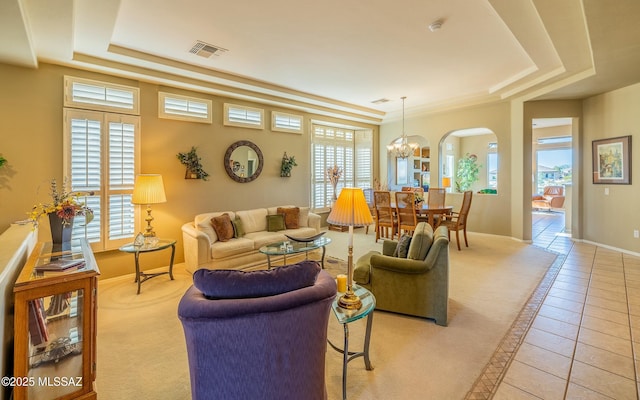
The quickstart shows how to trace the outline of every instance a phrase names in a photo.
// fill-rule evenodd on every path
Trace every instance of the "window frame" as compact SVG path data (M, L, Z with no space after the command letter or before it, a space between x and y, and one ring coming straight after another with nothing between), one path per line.
M303 116L299 115L282 112L276 111L272 111L271 122L271 130L273 131L290 133L303 134L304 124L304 120ZM295 128L284 126L278 125L278 119L283 117L290 119L297 119L299 122L299 127Z
M184 121L211 124L213 115L212 110L213 104L212 100L201 98L181 95L165 92L158 92L158 118ZM167 100L171 100L170 99L187 102L187 109L191 103L201 103L205 105L206 109L206 115L204 115L187 111L181 112L175 112L167 111Z
M89 242L95 252L116 249L130 241L141 228L141 207L133 205L127 209L121 207L120 226L124 227L129 226L132 232L113 240L109 236L112 231L110 224L112 213L119 203L110 201L115 196L132 194L135 177L140 173L141 133L141 117L136 114L139 109L139 88L113 84L111 83L66 76L64 80L63 135L63 175L69 178L71 191L93 191L95 195L84 197L91 207L92 197L98 199L98 215L88 226L96 222L99 226L99 240ZM99 141L93 140L93 146L99 146L99 159L96 163L95 148L92 155L87 141L86 156L79 162L86 163L87 177L91 174L91 169L99 168L98 188L91 186L74 184L72 172L72 124L74 120L94 121L94 130L99 124ZM111 106L108 101L88 102L74 102L73 84L76 82L94 86L98 95L103 87L106 94L110 88L119 91L116 95L120 94L131 101L131 109L124 109L118 104ZM118 186L114 184L109 175L112 166L109 160L115 155L110 153L111 142L115 138L113 146L122 150L133 147L133 155L127 158L128 151L122 154L125 158L116 157L116 165L120 170L125 183ZM74 221L74 235L78 235L82 229L83 217L79 221ZM123 130L112 130L113 123L122 125ZM126 139L132 137L133 144L126 145ZM126 174L125 170L131 171L131 162L133 163L132 172ZM134 131L132 135L123 133ZM84 228L85 236L89 229ZM123 134L118 137L118 131Z
M336 187L337 196L343 187L359 187L363 189L369 189L373 187L373 131L365 129L337 126L320 122L311 122L311 143L310 150L311 164L310 197L311 209L315 212L325 212L330 210L332 202L333 188L326 174L327 168L336 165L342 168L343 173ZM366 148L370 149L368 150L370 162L367 174L370 180L363 182L359 176L364 168L358 161L358 153ZM317 137L317 129L340 131L344 133L333 134L333 138L329 138L325 135ZM322 185L323 204L318 204L316 185ZM319 147L323 148L322 163L319 167L316 153ZM327 156L327 146L333 147L333 156ZM346 137L350 135L350 140Z
M106 82L75 77L64 75L64 96L63 103L64 107L111 112L134 115L139 115L139 106L140 90L136 87L120 85ZM92 86L99 88L104 88L105 92L110 90L115 91L132 92L131 108L122 107L115 102L110 102L106 100L86 101L76 100L73 92L73 88L75 83Z
M224 126L232 126L249 128L254 129L264 129L264 109L257 108L246 106L229 103L224 103L223 114L224 115L223 122ZM250 122L249 118L245 118L245 120L236 120L232 119L230 113L232 109L243 110L247 113L250 112L257 112L259 115L259 121L256 123Z

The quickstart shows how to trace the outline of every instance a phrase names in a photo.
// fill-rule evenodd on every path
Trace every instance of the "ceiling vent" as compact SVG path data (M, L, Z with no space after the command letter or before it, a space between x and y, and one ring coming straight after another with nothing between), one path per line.
M209 58L213 55L219 56L222 53L228 51L226 49L200 41L196 41L192 48L188 51L191 53L205 58Z
M370 103L377 104L382 104L390 101L389 99L385 98L380 98L382 99L375 100Z

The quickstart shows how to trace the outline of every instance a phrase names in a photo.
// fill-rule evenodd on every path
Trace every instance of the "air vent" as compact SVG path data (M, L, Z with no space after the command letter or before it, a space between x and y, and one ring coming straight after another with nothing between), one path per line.
M382 98L377 100L372 101L373 104L382 104L390 101L390 100L386 98Z
M206 58L208 58L214 55L218 56L222 53L228 51L226 49L200 41L196 41L196 42L193 46L189 51L190 53Z

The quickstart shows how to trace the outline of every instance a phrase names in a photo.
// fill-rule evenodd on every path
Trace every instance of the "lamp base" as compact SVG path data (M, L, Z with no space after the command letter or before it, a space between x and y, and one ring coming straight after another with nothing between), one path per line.
M359 297L349 288L345 294L338 299L338 306L345 309L352 310L357 310L362 307L362 303Z

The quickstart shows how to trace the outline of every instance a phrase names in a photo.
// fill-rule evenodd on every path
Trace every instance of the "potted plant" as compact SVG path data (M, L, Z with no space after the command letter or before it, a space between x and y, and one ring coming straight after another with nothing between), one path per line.
M0 157L0 167L4 166L6 164L7 160L7 159L1 156Z
M469 190L473 184L479 180L479 168L481 167L477 162L477 155L466 153L465 156L459 159L457 165L456 177L455 182L457 192L463 192Z
M192 146L191 151L184 153L178 153L177 157L184 166L185 164L186 170L185 179L199 179L208 180L209 175L203 168L200 162L201 158L197 155L196 148Z
M280 176L283 177L289 177L291 176L291 172L294 166L298 166L295 160L295 156L293 156L289 157L286 152L285 152L282 159L281 166L281 172Z

